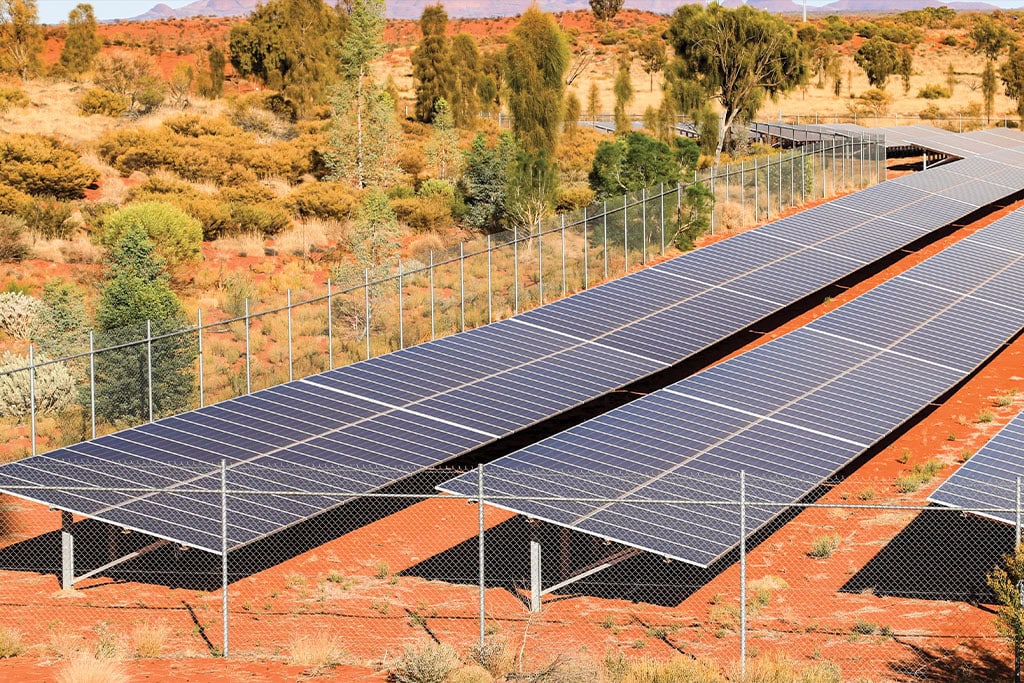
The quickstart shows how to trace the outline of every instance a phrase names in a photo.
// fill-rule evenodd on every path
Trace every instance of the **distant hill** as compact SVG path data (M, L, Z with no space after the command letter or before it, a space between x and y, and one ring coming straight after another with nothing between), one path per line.
M983 2L957 2L945 3L934 0L838 0L821 7L808 7L808 11L837 13L886 12L902 11L947 5L957 10L996 10L996 6ZM246 15L252 12L263 0L198 0L175 10L162 2L143 14L132 18L138 21L201 16L229 17ZM444 4L450 16L468 18L517 15L529 6L531 0L445 0ZM437 0L387 0L388 17L402 19L414 19L420 16L425 6L434 4ZM668 14L681 4L680 0L627 0L626 7ZM792 13L801 11L801 3L790 0L749 0L750 5L773 12ZM589 9L588 0L543 0L539 3L544 10L556 12ZM727 0L725 4L736 7L742 0Z

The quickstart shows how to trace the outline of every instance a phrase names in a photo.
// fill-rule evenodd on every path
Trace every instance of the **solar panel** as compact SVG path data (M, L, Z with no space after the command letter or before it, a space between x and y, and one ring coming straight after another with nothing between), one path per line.
M1024 211L1018 211L979 231L932 258L802 328L585 423L486 465L484 476L486 501L499 507L700 566L708 566L740 542L738 508L727 505L688 504L684 501L735 500L740 471L746 473L749 497L747 532L754 532L955 385L1024 327L1024 312L1017 295L1024 280ZM440 491L475 496L478 483L474 472L439 485ZM582 496L605 500L585 503L554 499ZM676 505L648 506L644 500L680 500ZM1014 247L992 246L993 237Z
M1024 413L1020 413L1006 425L932 493L928 500L941 505L964 508L973 513L1008 524L1016 524L1017 488L1019 479L1024 477Z
M215 468L225 459L232 490L334 491L334 496L304 497L301 504L286 495L231 496L228 548L238 547L355 497L375 490L559 414L678 363L913 240L969 213L975 207L919 189L887 183L782 221L726 240L504 321L197 410L0 467L0 490L188 545L219 553L218 519L204 517L210 504L192 490L219 487ZM171 491L141 496L88 490L113 486L133 488L168 487ZM939 201L943 210L921 212L911 208Z

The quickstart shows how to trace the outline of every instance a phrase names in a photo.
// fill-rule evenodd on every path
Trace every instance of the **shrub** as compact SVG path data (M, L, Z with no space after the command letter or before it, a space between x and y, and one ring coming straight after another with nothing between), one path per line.
M52 137L31 134L27 135L10 135L0 138L0 184L5 184L30 195L43 196L52 196L58 199L77 199L84 196L84 190L95 182L99 175L98 171L82 163L74 150Z
M30 102L26 93L19 88L4 87L0 87L0 114L7 112L10 109L16 107L27 107Z
M7 262L20 261L28 256L29 250L23 239L25 224L23 220L17 217L0 214L0 262Z
M838 536L834 534L819 536L813 540L812 546L808 554L811 558L821 559L828 558L835 552L839 545L840 540Z
M937 84L927 84L924 88L920 89L917 96L924 99L942 99L951 97L951 93L947 87Z
M230 204L232 221L231 232L254 232L266 236L277 234L292 224L292 219L286 210L279 204L275 202L266 202L258 204L248 204L236 203Z
M980 423L991 423L994 419L994 413L989 410L983 410L979 412L977 420Z
M451 208L451 204L447 198L443 196L436 195L424 197L420 196L406 199L395 199L390 202L391 207L400 221L417 231L444 231L451 228L454 223Z
M167 643L172 634L172 629L165 623L152 624L148 622L138 625L131 630L130 639L134 656L138 658L157 658L162 654Z
M4 659L16 657L23 653L25 649L21 639L21 634L16 630L8 628L0 629L0 659Z
M391 679L397 683L445 683L450 674L460 666L459 656L449 644L436 644L431 642L423 644L416 648L406 647L404 655L397 662L391 672Z
M921 485L925 484L931 481L937 472L943 468L943 464L937 460L933 459L924 463L920 463L915 465L910 472L897 477L895 484L897 491L904 493L911 493L917 491Z
M165 260L167 269L173 273L182 267L199 259L201 255L202 227L199 221L172 205L161 202L144 202L130 205L109 216L104 222L99 235L99 242L110 250L120 242L124 234L136 226L142 229L156 246L156 253Z
M290 642L288 662L291 664L311 669L323 669L337 665L344 658L344 653L336 637L332 637L325 634L304 634L296 637Z
M131 680L122 662L110 658L99 659L78 654L74 656L61 668L56 678L56 683L127 683Z
M27 209L32 202L32 198L28 195L8 185L0 184L0 214L9 214L22 215Z
M39 319L45 308L45 304L40 300L22 293L1 293L0 298L0 330L16 339L27 340L31 338Z
M959 43L958 39L953 34L947 34L939 41L941 45L952 47L956 47Z
M37 365L35 372L35 408L37 412L57 412L74 401L76 389L74 378L64 363L51 363L40 365L48 360L44 355L38 355L34 358ZM0 416L22 417L31 413L30 371L20 371L0 375ZM0 373L13 370L28 366L28 358L15 355L9 352L3 352L0 356Z
M557 194L556 207L556 212L563 213L579 211L593 203L595 199L595 192L587 186L572 186L559 189Z
M289 195L284 201L285 207L295 216L306 219L311 218L318 218L328 220L343 220L349 217L357 199L344 184L329 182L313 182L301 186Z
M263 203L273 201L275 197L274 193L269 189L253 181L232 184L228 184L220 191L220 196L223 201L230 203L255 204Z
M19 215L25 221L26 227L44 239L67 239L74 232L76 225L71 221L72 211L72 206L66 202L62 202L51 197L29 202L24 207Z
M79 99L77 105L80 113L85 116L94 115L101 115L111 117L120 117L128 111L129 102L126 97L101 88L90 88Z

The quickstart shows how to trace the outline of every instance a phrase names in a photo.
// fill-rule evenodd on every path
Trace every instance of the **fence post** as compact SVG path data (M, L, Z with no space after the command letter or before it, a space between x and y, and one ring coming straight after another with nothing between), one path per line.
M539 304L543 306L544 300L544 278L543 255L543 224L541 219L539 218L537 222L538 232L538 263L539 285Z
M589 289L589 237L588 214L588 207L584 205L583 212L583 256L584 278L584 289Z
M487 290L488 312L488 323L493 322L493 293L492 270L492 238L490 234L487 235Z
M244 302L245 326L245 345L246 367L246 394L251 393L251 358L250 335L250 318L249 301L247 297Z
M664 186L664 182L661 182L659 195L660 203L660 241L661 255L664 256L666 247L665 240L665 229L664 200L665 193Z
M623 216L623 237L624 259L624 271L627 275L629 271L629 262L628 231L628 193L624 193Z
M371 313L369 291L369 269L364 269L364 296L365 318L365 335L366 341L365 348L367 360L371 357Z
M327 284L327 304L328 324L327 328L328 340L328 349L329 365L328 370L334 370L333 355L333 321L332 298L332 281L328 277Z
M152 336L151 321L147 319L147 389L148 405L149 421L153 423L153 376L152 353Z
M460 269L460 331L465 331L466 327L465 322L465 263L464 242L460 242L460 260L459 258Z
M1020 547L1021 541L1021 478L1017 476L1015 490L1015 545L1013 551L1015 556L1018 552ZM1014 648L1014 683L1020 683L1021 679L1021 664L1022 644L1018 638ZM1020 606L1024 608L1024 582L1018 582L1017 586L1018 594L1018 601Z
M95 353L94 332L90 330L89 335L89 351L90 399L91 438L96 439L96 395L95 372Z
M608 209L607 200L604 200L603 207L603 245L604 267L604 279L607 280L609 271L609 257L608 250L607 229Z
M485 530L484 507L484 466L481 462L478 466L478 493L477 497L478 513L478 527L479 599L479 644L482 650L485 643L485 592L486 588L485 579Z
M740 680L745 680L746 676L747 641L747 619L746 596L747 583L746 576L746 510L745 471L741 471L739 475L740 521L740 625Z
M519 312L519 265L518 250L519 238L518 231L515 231L513 237L513 251L514 261L513 265L514 305L514 313L516 316Z
M289 377L290 382L294 380L293 355L293 329L292 306L292 300L291 289L286 290L287 300L287 333Z
M779 153L779 180L778 185L779 211L780 215L784 210L784 193L783 176L784 154L781 150Z
M741 220L740 229L745 228L745 220L746 216L745 211L745 199L746 195L745 180L745 161L741 159L740 176L740 185L741 211Z
M560 238L561 256L561 273L562 281L561 294L564 298L567 292L566 252L565 235L565 216L564 212L561 216Z
M715 210L717 202L716 199L715 189L716 169L713 167L709 172L709 187L711 194L711 200L712 202L710 220L710 232L712 236L715 234Z
M398 258L398 281L399 321L399 337L400 349L404 349L404 272L402 260Z
M226 461L222 458L220 475L221 481L221 568L222 592L222 610L223 646L222 655L225 659L229 657L229 609L228 586L228 561L227 540L228 518L227 495L227 476Z
M646 264L647 260L647 209L646 205L647 201L646 186L641 189L641 224L642 238L641 261L642 264Z
M35 380L35 361L34 344L29 344L29 377L30 399L30 424L31 452L33 456L37 454L37 434L36 411Z
M433 251L431 249L429 259L429 268L428 273L430 298L431 341L436 338L435 313L434 277L434 258Z
M755 225L760 221L759 208L759 184L758 163L757 156L753 159L754 189L754 211L753 209L754 217L754 223Z
M203 321L201 307L197 311L198 348L199 387L199 395L200 407L205 407L204 376L204 355L203 332ZM90 345L92 340L90 335Z
M766 221L770 220L770 215L772 207L771 198L771 185L770 178L772 167L772 161L769 153L767 160L766 161L766 212L765 219Z

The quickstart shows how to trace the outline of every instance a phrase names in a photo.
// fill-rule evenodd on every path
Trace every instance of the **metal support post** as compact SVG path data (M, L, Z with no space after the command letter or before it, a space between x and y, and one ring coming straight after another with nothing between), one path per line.
M740 225L741 229L745 227L745 216L746 218L745 207L746 190L745 185L745 161L741 160L740 175L740 184L741 214L741 221Z
M481 649L485 643L485 593L486 589L485 578L485 529L484 506L484 466L482 462L477 467L478 475L478 492L477 496L478 514L478 566L479 574L478 578L479 598L479 642Z
M518 233L516 233L513 239L513 277L514 299L514 314L519 314L519 267L518 248L519 240Z
M250 318L249 301L247 297L244 302L245 326L245 346L246 368L246 394L251 393L251 354L250 331Z
M624 193L623 216L623 238L624 260L624 272L628 274L629 270L629 255L628 232L628 194Z
M222 608L223 644L222 657L229 658L229 615L228 576L228 514L227 491L227 472L226 461L222 459L220 468L221 488L221 552Z
M609 272L608 236L608 209L607 200L605 200L603 206L603 240L604 272L604 279L607 280Z
M641 227L642 237L641 260L642 265L647 263L647 205L646 187L641 188Z
M713 237L715 233L715 209L717 204L715 190L715 182L716 176L714 167L709 174L709 182L711 197L710 233Z
M766 210L765 221L770 220L770 214L772 206L771 201L771 185L770 178L772 167L772 161L770 155L769 155L766 161L766 204Z
M332 296L332 282L329 278L327 281L327 315L328 357L329 363L328 370L334 369L333 354L333 319Z
M544 305L544 278L543 255L543 226L541 221L539 218L537 222L538 232L538 274L539 278L538 282L539 290L539 304Z
M287 300L287 333L289 382L294 380L294 364L293 341L293 329L292 300L291 289L286 290Z
M203 320L201 307L197 311L198 350L199 392L199 397L200 407L205 407L204 372L204 359Z
M398 259L398 304L399 308L398 312L399 324L399 341L400 349L404 349L404 272L402 260Z
M436 338L435 313L434 273L434 257L433 252L431 249L429 259L429 268L428 273L430 297L430 315L431 337L432 340Z
M147 319L147 383L148 413L149 421L153 422L154 418L153 403L153 374L152 351L152 330L151 321Z
M746 569L746 489L745 472L741 470L739 482L740 512L740 620L740 642L741 646L740 659L740 680L745 680L747 652L747 619L746 592L747 588Z
M89 331L89 350L90 348L89 361L90 393L90 411L91 433L91 438L96 439L96 392L95 359L95 352L94 331Z
M756 156L753 160L754 188L754 195L753 199L754 203L754 223L756 224L760 221L759 208L759 185L758 162Z
M61 542L62 564L62 573L61 588L64 590L72 590L74 582L74 549L73 516L71 512L67 511L61 511Z
M529 524L531 533L530 542L530 575L531 579L530 612L536 613L541 611L542 584L542 549L539 537L539 526L540 522L536 520L530 520Z
M488 323L493 322L493 286L492 263L492 238L490 234L487 235L487 292L488 314Z
M660 252L662 256L664 256L666 247L665 238L665 222L664 199L665 193L663 181L660 185L659 200L660 198L660 220L659 224L660 228Z
M466 327L465 318L465 263L464 242L460 242L460 257L459 261L460 269L460 331L465 331Z
M565 233L565 216L563 213L561 216L560 238L561 258L561 294L564 298L567 292L566 252Z
M588 214L588 207L583 207L583 256L584 278L584 289L589 289L589 237Z
M1014 557L1020 552L1021 536L1021 510L1022 506L1021 493L1021 478L1017 476L1015 491L1015 545L1013 551ZM1020 683L1021 679L1022 657L1024 646L1019 639L1015 642L1014 653L1014 683ZM1024 609L1024 581L1017 583L1018 599L1020 607Z
M30 429L31 451L32 455L37 455L37 425L36 414L35 365L35 361L34 344L29 344L29 372L30 416Z
M365 318L365 327L364 331L365 337L365 350L367 359L371 358L371 311L369 289L369 269L364 269L364 296Z

